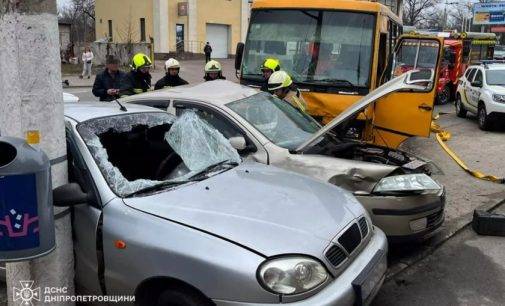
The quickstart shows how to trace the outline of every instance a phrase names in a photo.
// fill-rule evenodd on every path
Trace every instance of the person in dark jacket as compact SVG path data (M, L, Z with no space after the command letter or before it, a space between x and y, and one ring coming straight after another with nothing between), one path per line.
M212 81L220 79L224 80L226 79L222 74L222 69L221 65L218 61L212 60L206 64L204 69L205 73L204 78L205 81Z
M142 53L138 53L133 57L132 64L132 69L122 80L119 93L120 97L133 95L148 91L151 87L151 75L150 73L151 61L148 56Z
M119 70L119 61L115 56L109 55L106 60L106 66L105 70L97 75L93 86L92 93L102 101L112 101L119 98L119 91L121 80L125 77L125 73Z
M167 87L174 87L188 84L188 82L183 79L179 76L180 68L180 64L176 59L170 58L165 63L165 67L166 75L155 83L155 90L161 89Z
M211 59L212 47L211 47L209 42L207 42L204 48L204 51L206 59L206 63L210 61L211 61Z

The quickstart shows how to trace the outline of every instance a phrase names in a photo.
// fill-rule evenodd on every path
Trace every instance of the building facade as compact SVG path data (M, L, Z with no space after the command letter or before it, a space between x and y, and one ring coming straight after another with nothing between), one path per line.
M113 42L122 43L148 42L152 39L154 43L154 50L157 55L165 55L179 52L202 53L205 42L209 41L213 49L213 58L225 58L235 53L235 47L238 42L244 41L246 36L250 12L250 0L96 0L95 6L96 34L97 39L106 38Z

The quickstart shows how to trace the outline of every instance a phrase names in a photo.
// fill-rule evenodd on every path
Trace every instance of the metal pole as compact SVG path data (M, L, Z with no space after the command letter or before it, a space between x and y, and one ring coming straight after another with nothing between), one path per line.
M32 130L39 131L41 140L39 146L53 162L51 169L53 188L67 183L66 146L64 128L58 27L56 9L56 0L0 0L0 82L0 129L3 136L12 136L25 138L26 132ZM20 305L20 301L13 299L14 288L23 289L19 281L33 281L33 289L40 288L40 302L34 299L30 301L35 305L44 305L44 299L51 296L44 295L48 288L59 288L59 295L74 295L74 272L70 216L69 214L62 214L55 222L57 249L45 257L34 260L7 264L7 295L9 305ZM56 215L65 210L55 208ZM58 305L72 305L75 303L65 302Z

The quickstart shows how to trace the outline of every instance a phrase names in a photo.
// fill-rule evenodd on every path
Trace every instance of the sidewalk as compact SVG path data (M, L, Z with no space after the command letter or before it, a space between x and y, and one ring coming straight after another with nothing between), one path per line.
M203 82L204 70L205 61L201 60L188 60L186 61L180 61L181 67L180 76L191 84ZM92 87L96 76L92 75L90 79L80 79L78 74L74 75L62 75L62 80L68 80L70 84L70 87ZM234 63L234 59L217 59L223 65L223 75L229 80L239 82L235 75ZM155 70L151 70L152 80L152 85L154 85L157 81L163 77L165 73L164 68L164 61L155 61Z

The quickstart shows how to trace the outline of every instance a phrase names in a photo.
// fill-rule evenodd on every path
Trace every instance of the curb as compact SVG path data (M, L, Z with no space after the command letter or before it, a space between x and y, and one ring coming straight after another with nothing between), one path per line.
M444 227L439 233L432 238L430 245L420 252L412 256L400 260L399 262L388 268L388 272L385 279L385 283L391 280L396 276L411 266L422 260L433 253L437 248L441 246L452 237L468 227L472 223L473 211L454 219L443 225ZM491 211L505 203L505 199L494 202L485 203L474 209L480 210Z

